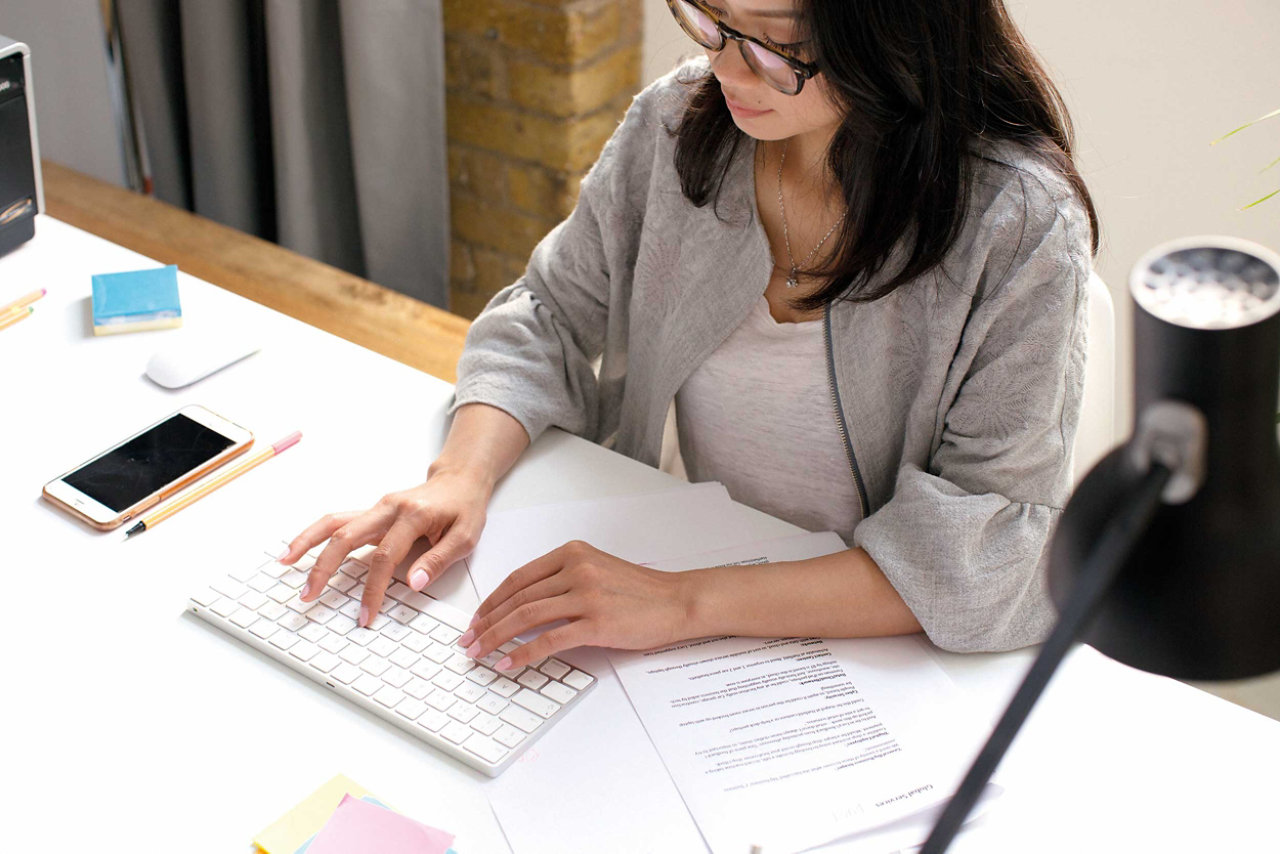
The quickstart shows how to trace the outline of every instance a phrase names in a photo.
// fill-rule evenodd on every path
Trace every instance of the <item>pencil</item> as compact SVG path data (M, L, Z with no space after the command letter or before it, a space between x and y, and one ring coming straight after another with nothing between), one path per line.
M34 310L34 306L27 306L25 310L19 309L0 314L0 329L6 328L15 324L29 316Z
M44 296L47 292L45 288L40 288L25 295L7 304L0 308L0 317L11 311L25 307L30 305Z
M266 449L222 474L185 492L155 512L146 516L126 532L125 539L145 531L255 467L296 444L301 439L301 433L296 431Z

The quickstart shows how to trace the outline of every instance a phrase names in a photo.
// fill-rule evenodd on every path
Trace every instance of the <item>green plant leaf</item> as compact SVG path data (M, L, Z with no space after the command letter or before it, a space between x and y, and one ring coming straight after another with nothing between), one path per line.
M1233 130L1209 144L1213 146L1224 140L1248 128L1268 119L1280 116L1280 108L1245 124Z
M1261 204L1278 195L1280 195L1280 190L1276 190L1265 196L1245 206L1240 210L1246 210Z
M1278 164L1280 164L1280 158L1277 158L1261 170L1259 174L1264 173L1274 167Z

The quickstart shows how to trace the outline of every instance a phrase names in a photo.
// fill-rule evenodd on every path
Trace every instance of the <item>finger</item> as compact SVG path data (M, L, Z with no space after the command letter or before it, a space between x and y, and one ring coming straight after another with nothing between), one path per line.
M483 617L516 592L561 570L567 562L578 556L583 548L591 549L583 543L568 543L528 563L514 571L482 602L476 612L476 618Z
M458 639L458 644L466 648L466 654L472 658L483 657L510 638L489 644L482 642L481 638L491 629L520 607L569 593L570 587L561 573L557 573L518 591L485 615L474 618L468 630Z
M328 543L321 552L310 571L308 579L300 592L300 598L304 601L310 601L320 595L330 579L352 550L367 544L379 541L389 525L393 514L376 505L372 510L349 517L347 523L337 526L330 535Z
M478 632L466 654L471 655L472 650L477 651L475 657L483 657L522 634L554 622L580 616L582 611L575 605L575 597L569 594L562 594L538 599L520 604L482 633Z
M407 581L409 586L416 591L420 591L438 578L451 566L472 552L478 539L478 532L473 532L472 528L456 522L432 547L415 561L407 573Z
M565 650L592 643L594 629L588 620L579 619L547 631L528 643L520 645L496 664L495 669L509 673L530 665L530 663L555 655Z
M309 526L289 543L284 553L276 559L281 563L287 565L292 565L304 554L312 548L328 539L335 530L360 514L356 511L344 513L326 515Z
M420 535L418 527L404 517L399 517L382 538L372 555L369 572L366 576L358 622L361 627L368 627L374 615L378 614L382 604L385 592L392 579L395 568L404 557Z

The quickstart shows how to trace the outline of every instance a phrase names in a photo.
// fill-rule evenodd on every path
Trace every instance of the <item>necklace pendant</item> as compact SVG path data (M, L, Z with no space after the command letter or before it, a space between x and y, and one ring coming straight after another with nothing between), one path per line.
M793 289L798 287L798 281L796 276L794 272L786 278L785 286L789 289Z

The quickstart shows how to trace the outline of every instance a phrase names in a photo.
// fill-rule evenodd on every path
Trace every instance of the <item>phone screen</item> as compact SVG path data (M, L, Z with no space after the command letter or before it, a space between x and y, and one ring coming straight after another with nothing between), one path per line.
M120 512L217 456L233 444L234 440L181 414L177 414L64 477L66 483L114 511Z

